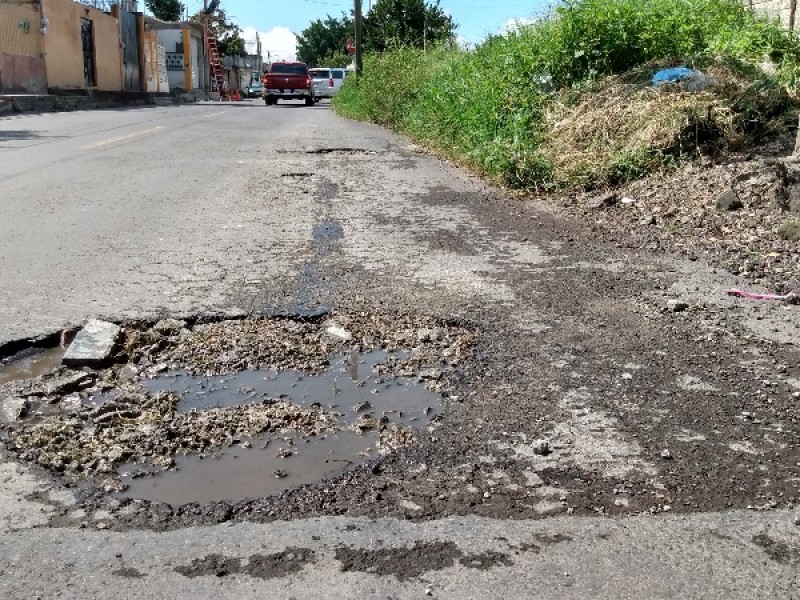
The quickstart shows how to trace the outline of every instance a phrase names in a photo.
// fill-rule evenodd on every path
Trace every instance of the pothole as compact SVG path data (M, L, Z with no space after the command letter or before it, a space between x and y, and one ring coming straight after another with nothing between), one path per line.
M381 153L378 151L355 147L321 147L323 148L301 149L280 149L276 150L276 153L281 154L298 154L321 155L334 154L357 155L375 155Z
M15 381L36 378L49 372L60 366L65 349L59 346L52 348L31 348L20 352L0 362L0 386Z
M39 353L34 365L28 355L3 366L7 376L0 388L0 401L8 417L1 431L8 449L24 460L39 464L74 482L86 482L122 496L178 505L257 498L333 478L354 467L410 445L424 426L442 414L453 376L468 352L475 336L465 328L424 317L332 314L326 319L253 318L205 323L168 320L155 323L125 323L109 367L97 370L60 367L58 352Z

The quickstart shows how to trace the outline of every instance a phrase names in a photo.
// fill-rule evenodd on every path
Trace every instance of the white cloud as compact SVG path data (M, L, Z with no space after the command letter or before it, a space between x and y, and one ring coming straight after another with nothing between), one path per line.
M244 27L241 34L247 45L248 53L256 54L256 33L259 36L262 48L262 55L265 61L272 60L296 60L297 42L295 35L289 28L281 26L277 26L266 32L258 32L254 27Z
M536 22L538 20L535 18L531 18L519 17L517 18L513 18L506 21L501 28L501 34L504 35L514 32L525 26L530 25Z

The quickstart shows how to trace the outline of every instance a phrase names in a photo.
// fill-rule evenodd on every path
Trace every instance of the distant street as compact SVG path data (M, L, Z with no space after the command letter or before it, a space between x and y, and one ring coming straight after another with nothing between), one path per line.
M375 467L268 499L239 498L223 503L181 508L80 495L37 468L0 453L0 598L630 598L800 598L800 400L800 318L796 309L729 298L719 291L738 280L698 262L628 252L592 239L590 222L577 222L537 199L517 200L379 127L344 121L324 103L310 108L288 103L269 108L255 101L0 117L0 344L58 332L96 317L113 320L256 315L378 315L397 322L412 314L471 331L476 341L468 360L454 372L441 416L419 432L418 440ZM424 375L435 380L451 365L444 359Z

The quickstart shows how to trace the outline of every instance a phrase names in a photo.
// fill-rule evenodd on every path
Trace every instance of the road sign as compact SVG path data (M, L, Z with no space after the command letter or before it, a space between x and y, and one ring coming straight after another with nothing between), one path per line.
M356 49L355 44L353 38L348 38L346 42L345 47L347 51L351 55L355 53Z

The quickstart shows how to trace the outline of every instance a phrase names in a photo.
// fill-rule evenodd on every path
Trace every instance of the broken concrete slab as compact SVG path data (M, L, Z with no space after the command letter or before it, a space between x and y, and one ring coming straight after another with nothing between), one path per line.
M30 408L30 404L28 400L24 398L15 397L11 396L0 399L0 419L10 423L14 423L24 418L27 414Z
M81 330L70 345L62 360L63 365L74 367L81 367L85 366L97 368L107 365L112 356L121 333L121 328L115 324L98 320L91 320Z

